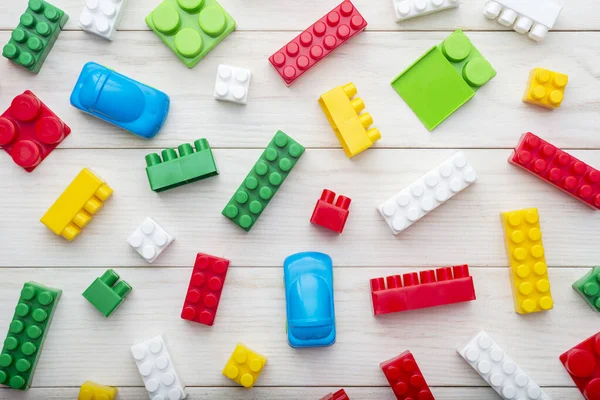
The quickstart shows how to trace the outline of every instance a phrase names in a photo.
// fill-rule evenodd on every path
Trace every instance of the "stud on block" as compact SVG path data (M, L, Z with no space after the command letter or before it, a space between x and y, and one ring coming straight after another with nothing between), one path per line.
M535 68L530 74L526 89L522 101L529 104L536 105L549 109L555 109L560 107L564 97L564 93L568 80L568 76L564 74L558 73L540 68Z
M252 75L250 70L221 64L218 68L214 92L215 99L240 104L246 104Z
M594 311L600 312L600 266L595 266L595 267L578 280L572 284L573 289L579 294Z
M400 22L409 19L422 16L457 7L460 4L461 0L392 0L396 16L396 22Z
M310 222L339 233L342 233L348 217L351 199L342 195L338 196L334 204L336 193L326 189L324 189L320 198L315 206Z
M127 0L85 0L85 4L84 9L80 16L79 25L84 31L91 33L108 40L112 41L122 18Z
M109 268L101 277L96 279L83 293L83 297L87 300L99 311L106 317L109 317L124 300L133 288L125 281L119 281L120 277L115 271Z
M320 399L321 400L350 400L344 389L341 389L333 393L330 393Z
M562 6L550 0L542 0L533 2L518 0L491 0L486 3L484 14L488 19L497 19L500 24L508 27L512 26L515 31L521 34L528 34L529 38L535 41L540 41L544 39L549 30L553 28L556 21L562 9Z
M586 400L595 400L600 399L600 333L597 333L561 355L559 359L578 388Z
M144 221L129 237L127 241L148 263L153 263L168 246L174 241L173 237L151 218L147 217Z
M227 362L222 372L224 376L247 388L252 388L263 369L267 361L266 357L260 354L254 352L241 343L238 343L231 356Z
M379 364L389 384L392 389L397 400L411 400L415 399L424 400L434 400L433 395L414 357L410 351L406 351L398 356Z
M80 390L78 396L78 400L113 400L117 397L118 389L115 387L105 386L90 381L86 381L81 385Z

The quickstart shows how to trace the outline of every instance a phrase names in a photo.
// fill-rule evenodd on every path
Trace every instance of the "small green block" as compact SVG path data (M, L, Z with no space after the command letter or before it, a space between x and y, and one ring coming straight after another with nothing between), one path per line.
M216 0L165 0L145 18L147 24L187 67L192 68L209 52L235 29L236 24L232 17L226 12Z
M46 287L34 282L28 282L24 285L9 328L0 357L0 384L6 385L16 389L25 390L30 387L34 372L57 305L63 290Z
M305 148L283 132L279 130L273 138L241 185L221 213L248 233L254 224L291 171L300 157L304 152Z
M592 270L587 273L581 278L571 285L577 292L588 304L594 311L600 312L600 266L595 266Z
M146 155L145 159L147 166L146 170L151 189L156 192L161 192L167 190L189 183L195 182L210 177L218 175L218 172L212 152L208 142L205 138L194 141L194 149L190 144L186 143L179 146L177 152L173 149L166 149L162 151L162 157L155 153Z
M120 278L118 274L110 268L101 277L96 279L84 292L82 295L97 309L106 317L109 317L116 308L121 304L132 289L132 288L127 282L123 281L117 282Z
M38 73L51 50L61 31L68 19L68 15L56 7L43 0L29 0L27 10L21 15L18 27L12 31L11 38L8 43L4 46L2 54L4 57L34 73Z

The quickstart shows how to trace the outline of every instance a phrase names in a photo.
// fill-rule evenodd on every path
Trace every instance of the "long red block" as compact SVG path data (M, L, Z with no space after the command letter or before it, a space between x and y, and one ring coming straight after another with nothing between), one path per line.
M312 223L340 233L342 233L349 214L349 207L351 202L350 198L340 195L334 203L336 193L327 189L324 189L320 198L316 203L310 222Z
M219 303L229 264L229 260L200 253L198 253L192 273L188 290L184 303L181 315L182 319L196 322L207 325L213 325Z
M323 397L319 400L350 400L343 388L334 393L330 393L324 397Z
M367 23L355 7L350 1L346 0L308 28L269 58L270 63L280 75L288 86L321 60L354 36L365 29Z
M385 278L376 278L370 280L374 315L377 315L431 307L475 300L476 296L472 278L469 273L467 264L458 266L429 270L401 275L389 276Z
M541 179L549 183L575 198L596 209L600 209L600 171L592 167L535 135L529 132L522 136L508 161L532 173Z
M418 366L414 357L410 351L406 351L398 356L379 364L395 395L397 400L435 400L425 379Z
M598 333L559 356L559 358L576 385L587 400L600 400L600 333Z
M28 90L14 98L10 106L0 117L0 146L12 157L14 162L29 172L33 171L54 149L64 138L70 134L71 129L60 119L37 97Z

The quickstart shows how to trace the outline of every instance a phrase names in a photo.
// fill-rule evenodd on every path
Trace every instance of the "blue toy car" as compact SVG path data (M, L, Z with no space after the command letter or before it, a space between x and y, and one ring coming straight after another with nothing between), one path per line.
M166 94L93 62L85 64L70 97L70 101L73 106L83 111L147 139L154 137L159 132L167 117L170 104L169 98Z
M329 346L335 343L336 335L333 284L333 268L331 258L326 254L315 252L305 252L292 255L284 260L284 282L286 294L287 328L289 346L296 348Z

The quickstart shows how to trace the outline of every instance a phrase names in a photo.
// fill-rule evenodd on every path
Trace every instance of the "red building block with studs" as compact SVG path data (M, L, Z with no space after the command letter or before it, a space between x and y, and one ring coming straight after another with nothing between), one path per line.
M323 397L319 400L350 400L343 388L334 393L330 393L324 397Z
M374 316L384 314L426 308L475 300L476 296L472 278L469 273L467 264L458 266L448 267L431 270L392 276L370 279Z
M229 265L229 260L200 253L198 252L192 273L188 290L184 303L181 315L182 319L212 326L214 322Z
M398 356L389 360L382 362L380 366L390 385L395 395L397 400L434 400L434 397L418 366L414 357L410 351L406 351Z
M321 196L314 209L310 222L312 223L340 233L342 233L349 214L349 207L351 202L350 198L340 195L334 203L336 193L324 188Z
M350 1L346 0L340 4L287 44L269 58L270 63L280 75L288 86L316 64L351 38L365 29L367 23L355 7Z
M549 183L593 208L600 209L600 171L592 167L535 135L529 132L523 135L509 159L509 163L516 165L532 173L541 179Z
M11 105L0 117L0 146L12 157L14 162L29 172L33 171L54 149L64 138L70 134L71 129L60 119L37 97L28 90L13 99Z
M576 385L579 389L586 400L600 400L600 333L598 333L559 356L559 358Z

